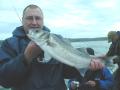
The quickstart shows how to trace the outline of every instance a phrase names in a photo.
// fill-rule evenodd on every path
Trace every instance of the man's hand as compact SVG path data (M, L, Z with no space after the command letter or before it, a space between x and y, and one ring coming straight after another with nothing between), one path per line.
M31 41L26 48L24 54L27 62L29 63L33 60L31 59L38 57L38 54L39 56L42 51L35 43Z
M94 71L97 70L102 69L104 66L101 61L101 59L97 58L95 58L91 60L90 67L89 68Z
M89 81L85 83L93 87L96 86L96 82L94 81L89 80Z

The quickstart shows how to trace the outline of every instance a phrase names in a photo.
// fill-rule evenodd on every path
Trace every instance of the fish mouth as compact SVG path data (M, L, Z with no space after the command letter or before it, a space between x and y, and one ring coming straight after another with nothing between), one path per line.
M24 32L27 34L29 34L31 32L38 32L42 30L42 28L38 27L32 27L34 28L30 28L26 31Z
M43 30L40 28L32 28L30 29L29 30L27 35L31 40L35 41L33 40L38 40L36 41L40 40L41 42L45 42L49 40L50 32Z
M30 33L32 31L35 33L37 33L43 29L39 28L31 28L29 29Z

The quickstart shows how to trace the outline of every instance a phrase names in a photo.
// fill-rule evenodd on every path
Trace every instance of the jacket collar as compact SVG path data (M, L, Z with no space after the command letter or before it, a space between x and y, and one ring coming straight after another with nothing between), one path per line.
M26 37L26 34L23 28L23 26L19 26L21 27L18 27L14 30L12 34L14 35L12 36L22 37Z
M12 34L14 35L12 36L23 37L27 37L27 36L24 30L23 26L20 26L18 27L14 30ZM43 30L51 32L50 31L50 29L45 26L43 26Z

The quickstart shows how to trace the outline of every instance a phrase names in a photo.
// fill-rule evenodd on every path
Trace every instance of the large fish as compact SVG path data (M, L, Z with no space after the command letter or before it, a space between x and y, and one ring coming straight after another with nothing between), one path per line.
M91 60L92 58L96 58L95 56L91 56L87 53L86 49L82 48L81 48L78 50L72 46L69 42L69 41L64 38L60 36L49 32L44 30L40 30L39 28L35 28L37 29L33 29L29 30L29 33L27 34L29 38L37 44L44 52L48 54L53 58L61 62L74 67L78 69L84 68L88 68ZM111 58L106 58L109 60L110 59L114 57L109 57ZM112 64L111 62L108 66ZM103 60L103 61L107 61L107 60ZM101 62L104 63L106 62Z
M47 31L38 29L31 29L30 31L29 29L28 37L38 45L43 51L48 53L51 57L61 62L74 67L79 68L77 69L84 68L88 68L89 64L90 64L91 58L87 52L83 49L79 50L79 51L74 48L69 42L60 36L58 35L56 35Z

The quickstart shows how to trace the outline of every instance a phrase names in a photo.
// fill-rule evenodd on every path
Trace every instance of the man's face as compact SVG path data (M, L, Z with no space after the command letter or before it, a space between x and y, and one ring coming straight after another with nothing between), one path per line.
M42 11L38 8L27 8L23 16L22 21L22 22L25 32L28 32L29 29L34 28L42 28L43 26L43 16Z

